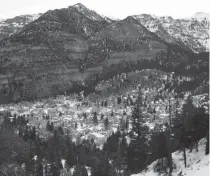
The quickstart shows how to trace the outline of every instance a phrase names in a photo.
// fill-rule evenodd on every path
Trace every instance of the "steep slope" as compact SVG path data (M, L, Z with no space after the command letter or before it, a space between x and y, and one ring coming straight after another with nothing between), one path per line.
M166 29L164 29L163 25L162 27L161 21L160 21L156 19L158 17L154 16L145 14L141 14L143 15L135 16L133 17L137 20L139 20L139 22L143 25L150 31L154 33L158 36L165 41L169 43L176 43L176 39L169 34Z
M1 20L0 18L0 40L4 38L8 37L13 34L16 33L17 33L22 30L24 26L35 20L40 16L42 15L40 14L36 14L32 15L25 15L17 16L13 18L9 19L3 19Z
M139 37L146 39L159 40L157 36L150 32L136 20L132 17L127 17L126 19L112 23L112 24L107 26L100 31L95 35L96 39L98 35L100 39L100 37L103 38L109 37L111 38L118 41L134 41L139 39Z
M114 22L106 26L94 35L90 37L88 41L89 45L89 53L88 57L87 62L88 67L103 67L107 68L104 71L114 74L108 67L113 67L118 66L125 67L126 64L136 63L143 59L154 59L159 52L167 50L167 45L163 42L155 35L149 31L137 21L133 17L129 17L123 20Z
M138 20L139 20L139 22L152 32L153 32L163 40L170 43L181 44L189 48L193 51L195 52L208 51L209 47L209 20L208 18L201 15L199 16L198 14L188 19L174 19L171 17L160 17L144 14L140 15L137 15L133 17Z
M104 22L104 23L108 22L109 23L113 21L113 20L110 19L110 18L100 15L94 11L89 9L82 4L80 3L76 4L73 6L75 8L81 13L85 16L94 21Z
M177 167L173 169L172 176L184 176L182 175L189 176L196 176L201 175L205 176L209 175L209 155L205 155L205 139L201 139L199 143L199 150L197 153L196 151L190 152L191 151L187 150L187 168L184 168L183 159L183 153L179 151L174 152L172 156L173 158L174 165ZM155 161L149 166L148 170L138 174L133 174L132 176L157 176L167 175L167 173L158 173L155 169L158 162L159 161Z
M30 31L32 30L37 32L38 31L52 32L59 31L67 32L69 33L78 35L84 37L88 37L92 34L93 34L102 28L104 24L104 22L98 21L94 21L90 19L86 16L81 13L75 8L71 6L70 7L62 9L51 10L42 15L39 19L34 21L30 25L25 27L21 32L20 35L22 34L24 35Z
M94 86L91 81L97 75L106 75L103 73L117 74L113 72L113 66L118 67L138 63L143 59L155 59L160 52L165 52L170 46L164 42L154 34L148 30L132 17L129 17L121 21L115 21L110 24L98 17L98 20L93 19L89 13L80 13L84 10L78 10L78 5L62 9L51 10L42 15L36 20L25 26L19 33L12 36L7 39L3 39L0 44L0 79L1 87L0 98L2 102L17 101L24 99L33 99L60 94L70 90L79 92L78 85L91 84Z
M80 13L73 7L69 7L69 8L57 10L49 11L44 14L39 18L25 27L22 31L8 39L2 40L0 46L1 70L2 74L1 79L1 89L5 90L5 97L1 98L1 100L7 99L9 97L16 97L14 100L25 97L34 99L32 98L54 95L65 91L71 87L74 81L81 82L81 75L79 72L79 62L85 58L88 50L88 45L85 40L93 33L94 33L102 27L102 24L91 20ZM18 91L17 95L13 95L14 90ZM22 84L19 86L13 85L15 79L15 84Z

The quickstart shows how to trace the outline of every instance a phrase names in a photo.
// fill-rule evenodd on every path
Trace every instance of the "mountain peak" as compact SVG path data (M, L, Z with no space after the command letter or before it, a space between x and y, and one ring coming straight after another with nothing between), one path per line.
M148 14L142 14L138 15L134 15L133 17L136 19L141 19L148 20L157 19L158 17L154 15Z
M137 22L135 18L133 16L129 16L125 18L124 21L131 22Z
M82 4L80 3L78 3L72 6L79 9L87 9L87 7L86 7Z
M72 6L78 11L84 15L88 18L94 21L98 21L100 22L105 21L110 22L111 20L107 18L105 18L103 17L93 10L89 9L82 4L80 3L78 3Z

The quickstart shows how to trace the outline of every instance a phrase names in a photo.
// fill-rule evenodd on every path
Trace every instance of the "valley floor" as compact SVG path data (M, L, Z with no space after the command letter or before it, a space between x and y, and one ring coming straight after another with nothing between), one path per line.
M72 136L72 140L75 141L80 138L83 139L91 139L93 138L98 147L102 147L108 136L117 131L117 127L121 125L122 119L124 120L131 117L132 105L126 104L128 95L135 101L138 94L138 85L143 86L143 96L146 97L144 112L146 119L146 123L152 130L156 124L162 124L168 121L169 112L168 103L169 93L164 91L164 86L160 83L167 78L168 74L159 71L146 69L141 71L132 72L126 75L126 80L133 83L135 80L139 80L134 87L130 83L128 86L120 89L115 88L121 79L119 76L108 82L103 82L98 85L102 90L97 99L93 100L93 98L97 94L90 95L82 101L77 100L74 96L59 96L56 98L50 98L39 101L31 102L21 102L17 104L0 105L0 111L6 110L18 115L24 114L29 121L29 126L36 126L40 137L45 138L49 137L52 134L46 130L46 125L48 121L53 122L55 126L62 126L64 130L68 130ZM203 104L208 103L208 94L193 95L195 106L200 106ZM162 91L165 97L165 100L159 99L154 102L157 93ZM186 91L184 98L179 100L178 110L180 110L188 95ZM176 101L172 94L171 99L171 103L173 111L176 109ZM93 123L93 112L97 112L98 124ZM104 118L108 118L109 122L108 128L105 128L104 122ZM105 99L108 105L106 107L100 105ZM43 119L43 115L49 115L50 119L49 120ZM117 102L117 98L120 96L122 101L119 105ZM156 113L148 113L149 107L152 112L155 108ZM87 118L83 118L83 113L87 113ZM128 131L130 131L132 127L130 123ZM114 89L118 90L120 92L114 92ZM147 78L152 75L152 79ZM105 116L101 119L102 114ZM126 115L122 114L126 111ZM110 115L113 111L113 116ZM1 117L0 122L3 120Z

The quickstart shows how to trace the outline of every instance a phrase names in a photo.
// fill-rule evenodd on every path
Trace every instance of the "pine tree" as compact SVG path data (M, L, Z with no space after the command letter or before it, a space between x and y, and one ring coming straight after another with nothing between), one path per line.
M122 117L120 120L120 125L119 123L120 130L123 130L124 131L126 127L125 128L126 124L126 123Z
M126 113L124 109L123 114L124 116L128 114Z
M87 113L84 112L83 115L84 119L87 119Z
M154 107L153 112L153 114L156 114L156 109Z
M26 142L28 140L29 136L29 132L27 126L24 130L23 140L24 139Z
M132 132L134 132L134 136L133 136L130 144L128 150L128 166L132 171L136 171L138 172L146 166L145 164L147 159L147 149L148 147L146 143L147 140L146 137L148 133L148 127L144 125L144 120L142 110L142 104L143 106L142 99L142 92L140 91L135 105L133 110L132 113L131 122L132 120Z
M117 100L117 104L121 104L122 101L120 96L119 98L118 96Z
M93 117L93 122L96 126L98 123L97 112L94 112Z
M49 132L51 129L49 120L46 125L46 128Z
M61 135L64 135L64 132L62 127L60 125L57 130L59 131L57 132Z
M104 118L104 114L101 114L101 120L105 119Z
M50 171L51 175L54 176L60 176L60 172L58 168L57 168L55 164L51 164Z
M36 176L43 176L43 167L41 163L40 162L37 166L36 172Z
M114 115L114 113L112 109L110 116L111 115L112 118Z
M76 163L76 156L75 147L73 143L72 142L69 137L67 137L66 144L68 147L68 151L66 157L66 163L71 167L75 165Z
M132 120L132 131L136 134L138 139L140 139L141 135L142 135L141 132L141 128L143 124L144 120L143 121L142 105L142 93L140 90L138 97L137 102L136 100L136 105L135 105L133 110L132 113L131 122Z
M188 139L187 141L188 136L187 133L189 134L192 130L192 123L193 118L192 118L194 114L194 107L192 102L192 98L193 97L189 96L186 103L183 105L182 110L182 119L181 136L181 141L180 141L183 147L182 146L183 150L183 154L185 167L187 167L186 149L187 145L190 145L187 143Z
M107 107L108 105L107 100L104 101L104 106Z
M54 129L54 125L52 121L50 127L51 125L51 131L55 130Z
M206 142L205 155L208 155L209 153L209 132L206 138L207 139Z
M129 128L129 119L127 117L125 124L125 128L128 132Z
M54 125L52 121L50 124L49 120L46 125L46 129L50 132L53 132L54 128Z
M82 170L82 176L88 176L88 174L87 170L83 165Z
M34 141L36 137L36 127L34 125L33 128L32 128L30 137L32 141Z
M107 117L104 121L104 125L106 130L107 130L109 126L109 121Z
M77 164L73 173L73 176L82 176L82 170L81 165Z

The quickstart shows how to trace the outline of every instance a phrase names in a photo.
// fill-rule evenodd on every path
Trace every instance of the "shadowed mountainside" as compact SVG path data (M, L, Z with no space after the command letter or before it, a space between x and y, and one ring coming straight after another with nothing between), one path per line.
M77 5L62 9L51 10L42 15L36 20L27 25L17 34L2 40L0 44L0 61L1 65L0 76L1 83L0 87L1 91L1 99L2 103L13 101L18 101L26 99L34 99L57 95L73 89L76 86L90 83L94 76L108 72L111 67L129 63L136 63L143 59L150 60L155 59L160 52L166 53L167 49L174 50L186 60L189 57L185 54L185 49L177 45L178 50L174 48L169 44L159 38L154 34L148 30L132 17L129 17L123 20L110 22L94 13L83 13L85 12ZM96 15L98 20L93 19L93 15ZM82 9L88 9L82 6Z

